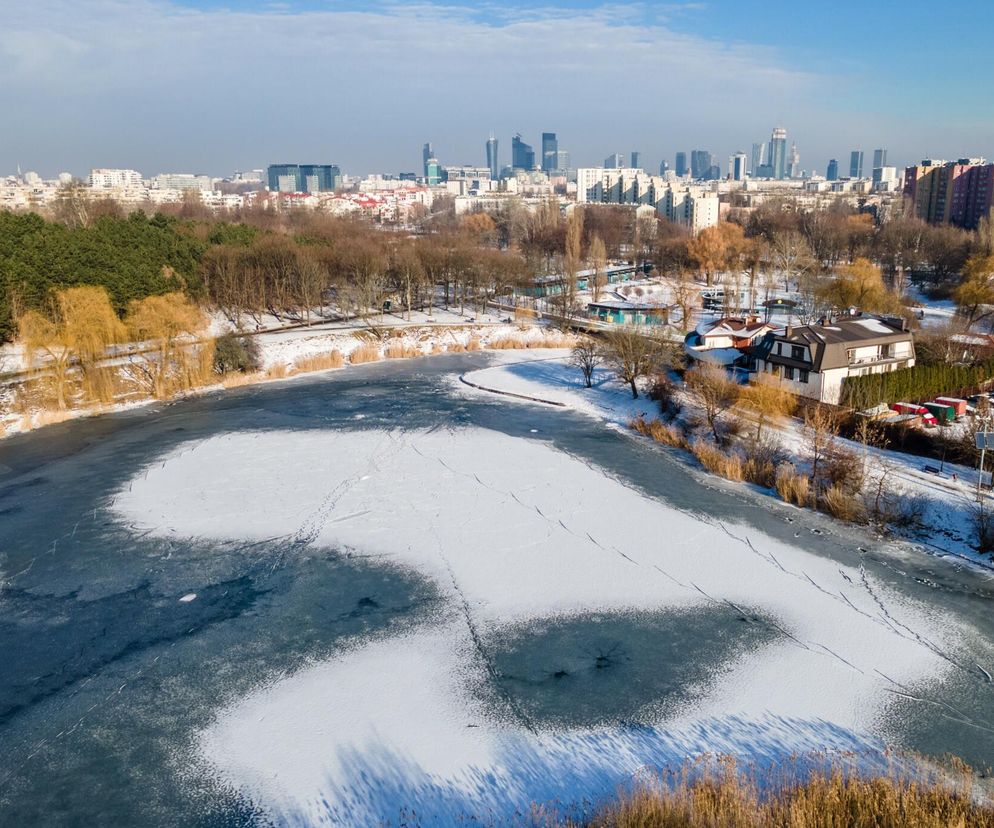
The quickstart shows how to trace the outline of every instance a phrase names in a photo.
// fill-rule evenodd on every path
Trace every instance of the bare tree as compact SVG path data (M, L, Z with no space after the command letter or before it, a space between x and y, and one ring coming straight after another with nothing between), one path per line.
M789 291L791 283L796 280L799 275L809 269L811 264L811 254L804 237L798 232L794 230L774 232L770 248L772 264L783 280L785 291Z
M719 420L738 402L741 392L740 386L731 378L723 367L708 363L699 363L686 372L685 379L687 389L702 411L706 422L712 433L715 442L720 444L722 439L718 429Z
M639 394L637 383L639 379L651 375L667 357L667 350L664 344L649 332L637 328L613 331L606 335L604 356L607 363L615 372L620 380L630 386L633 398L638 398Z
M805 430L809 438L808 450L811 461L812 497L816 507L818 503L819 491L824 473L824 466L831 457L834 450L839 424L839 414L825 405L815 404L806 409L804 420Z
M587 388L592 387L593 376L601 358L601 350L597 343L590 337L584 337L579 340L572 350L570 359L571 363L581 371Z

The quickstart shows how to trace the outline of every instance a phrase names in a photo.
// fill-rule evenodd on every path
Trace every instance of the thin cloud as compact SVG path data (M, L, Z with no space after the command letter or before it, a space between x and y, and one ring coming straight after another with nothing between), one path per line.
M778 113L788 113L816 135L826 126L817 106L834 80L791 67L772 49L678 33L659 20L688 9L685 4L669 4L653 22L643 5L612 5L582 11L540 7L525 15L502 16L463 5L422 4L381 6L365 10L197 9L158 0L36 0L0 29L0 105L20 115L10 120L0 163L11 168L16 161L47 169L60 164L77 172L98 165L130 164L150 173L172 168L218 172L285 159L337 161L349 171L416 169L420 143L431 138L447 163L480 163L487 131L499 126L506 160L510 134L519 130L536 139L538 130L555 129L576 163L597 162L610 152L635 147L654 158L698 144L726 154L769 132Z

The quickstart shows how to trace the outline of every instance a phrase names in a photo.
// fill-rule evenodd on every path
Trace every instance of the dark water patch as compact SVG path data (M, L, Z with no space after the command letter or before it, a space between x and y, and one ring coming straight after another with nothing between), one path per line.
M641 722L669 714L698 695L737 657L748 654L779 637L772 625L756 614L745 617L732 609L712 608L647 613L599 614L535 622L487 636L484 646L492 665L497 686L479 686L475 691L500 715L523 715L529 725L539 728L561 729Z

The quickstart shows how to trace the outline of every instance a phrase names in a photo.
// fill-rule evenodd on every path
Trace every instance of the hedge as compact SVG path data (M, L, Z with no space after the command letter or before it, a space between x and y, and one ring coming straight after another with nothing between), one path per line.
M938 396L965 397L989 387L994 379L994 359L986 362L970 366L946 364L917 365L913 367L884 373L848 377L843 382L840 404L859 410L869 408L882 403L890 404L902 401L913 402L923 402L933 400Z

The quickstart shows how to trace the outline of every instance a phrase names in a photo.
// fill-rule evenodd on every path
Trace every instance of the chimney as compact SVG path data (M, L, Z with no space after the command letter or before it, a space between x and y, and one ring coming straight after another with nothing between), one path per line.
M790 339L792 335L793 331L792 325L788 323L785 329L785 338Z

